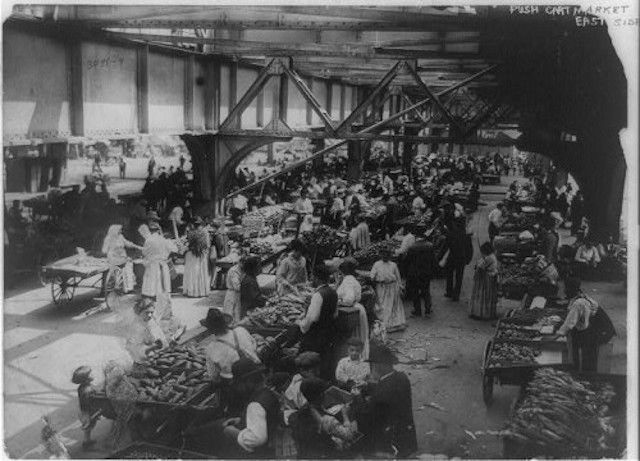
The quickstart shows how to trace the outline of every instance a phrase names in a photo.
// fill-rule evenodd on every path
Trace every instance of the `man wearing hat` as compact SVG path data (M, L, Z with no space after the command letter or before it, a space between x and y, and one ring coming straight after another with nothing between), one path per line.
M276 430L282 418L278 396L275 391L265 386L264 375L264 368L260 365L247 358L242 358L232 365L232 371L234 378L234 386L238 392L238 396L247 403L244 409L242 418L231 418L223 423L223 432L227 440L235 442L245 456L249 453L251 457L274 457L273 444Z
M373 452L391 454L399 459L408 457L417 450L417 439L412 410L411 384L406 374L395 370L394 365L398 361L388 346L372 344L369 355L372 377L377 382L371 385L367 392L370 398L366 403L361 401L357 411L359 428L366 438L363 446L371 448Z
M230 383L233 377L232 370L233 364L243 357L251 359L254 363L259 363L256 343L254 339L245 328L239 326L231 330L232 317L215 308L211 308L207 313L207 317L199 322L212 333L212 341L205 347L205 355L208 372L214 382L223 382Z
M273 443L275 431L281 419L280 407L277 394L271 389L265 386L264 373L264 368L260 365L247 358L241 358L232 365L232 373L234 378L232 387L235 393L237 407L243 416L219 420L200 426L187 429L184 433L189 449L211 453L224 458L274 458Z

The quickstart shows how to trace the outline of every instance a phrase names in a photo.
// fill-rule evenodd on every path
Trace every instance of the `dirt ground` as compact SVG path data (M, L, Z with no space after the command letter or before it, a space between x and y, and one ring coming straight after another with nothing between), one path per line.
M101 368L110 359L125 359L124 342L125 326L115 313L100 313L84 317L82 313L99 304L95 291L85 290L66 308L58 308L51 303L50 286L43 287L27 281L22 285L5 293L4 320L4 420L6 452L11 457L41 458L44 454L40 441L41 416L48 415L55 428L59 430L73 457L104 457L109 450L105 444L110 426L108 421L99 422L94 434L99 441L96 451L85 452L80 448L82 435L78 418L76 387L69 381L74 368L86 364L92 367L97 381L101 381ZM477 431L500 430L506 422L517 391L515 386L495 386L493 406L487 408L483 402L481 364L485 344L492 337L494 327L490 323L468 319L467 304L472 285L473 262L466 269L461 299L457 303L444 298L444 280L432 282L433 313L430 319L408 318L408 330L391 336L403 362L427 358L425 363L398 366L409 375L412 384L414 416L417 427L420 453L443 454L449 457L478 458L499 458L502 453L502 444L498 437L472 434ZM624 373L626 368L626 292L621 284L585 283L584 289L605 307L617 329L611 362L611 372ZM174 312L193 330L209 307L222 305L222 292L215 292L210 298L194 299L174 296ZM493 205L490 201L500 199L504 186L484 189L482 199L489 204L474 215L472 222L476 255L478 244L486 239L487 215ZM516 306L516 301L501 301L500 312ZM411 309L408 303L405 307L407 316Z

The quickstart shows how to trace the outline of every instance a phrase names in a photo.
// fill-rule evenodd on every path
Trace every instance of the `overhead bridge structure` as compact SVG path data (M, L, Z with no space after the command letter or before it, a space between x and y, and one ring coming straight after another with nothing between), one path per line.
M353 162L359 161L364 143L381 140L404 144L405 164L418 144L497 144L504 142L478 136L484 128L515 127L523 134L515 143L520 150L542 153L574 175L583 191L596 233L617 235L626 167L618 133L626 124L627 86L624 71L612 45L604 22L599 27L579 27L573 16L515 13L508 7L271 6L192 6L18 5L3 26L4 107L3 138L5 146L41 145L43 155L62 155L75 140L86 138L122 139L143 134L179 134L192 154L197 197L216 210L229 193L226 180L244 157L261 146L298 137L314 138L318 157L345 144Z

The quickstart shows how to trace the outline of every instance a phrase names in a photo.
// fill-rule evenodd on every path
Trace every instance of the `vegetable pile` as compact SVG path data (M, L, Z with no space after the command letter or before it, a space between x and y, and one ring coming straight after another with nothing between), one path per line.
M334 256L335 252L347 241L346 236L342 236L334 229L325 225L321 225L311 231L308 231L303 233L300 238L302 242L310 252L317 252L319 256L324 256L324 259L329 259Z
M210 382L206 371L204 354L193 346L176 346L174 347L148 353L146 362L144 362L144 377L139 378L129 377L130 382L137 388L139 400L173 403L182 403L195 394L203 385Z
M510 232L524 231L532 227L539 222L539 217L534 214L514 214L509 216L507 220L501 228L501 231Z
M254 211L249 212L244 215L242 220L243 226L247 226L252 227L256 222L264 223L265 226L272 226L280 223L286 214L281 205L272 205L270 206L266 206Z
M501 282L503 286L508 285L520 285L529 286L535 284L537 281L537 274L534 267L528 264L514 264L506 265L500 265L500 272Z
M353 256L360 265L365 266L369 266L379 260L382 252L385 251L394 251L400 247L400 242L390 239L370 244L367 248L364 248L353 253Z
M281 327L285 328L291 325L304 313L313 293L310 289L301 289L300 297L290 293L283 296L275 295L269 298L264 307L254 309L241 321L241 325L260 328L271 327Z
M507 426L506 436L529 445L535 452L529 453L535 457L586 458L610 457L605 451L613 446L615 432L611 417L607 417L610 405L615 395L613 388L609 383L598 388L588 383L579 381L564 372L548 368L544 368L537 371L527 390L527 396L517 410Z
M508 366L512 364L535 363L536 357L540 354L540 350L536 348L519 344L503 343L496 343L493 347L491 355L488 362L488 367L497 367Z
M538 332L530 330L507 328L500 328L497 333L496 336L497 339L506 340L518 340L529 341L540 340L541 338Z
M273 249L272 245L267 242L251 241L249 248L249 253L262 257L271 255L273 253Z

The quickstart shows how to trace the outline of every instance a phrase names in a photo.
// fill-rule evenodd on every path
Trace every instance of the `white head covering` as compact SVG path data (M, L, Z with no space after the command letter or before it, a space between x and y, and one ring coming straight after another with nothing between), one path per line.
M142 224L138 229L139 234L146 240L151 234L151 232L147 224Z
M123 226L119 224L114 224L109 227L106 237L103 242L102 253L106 254L110 249L115 242Z

